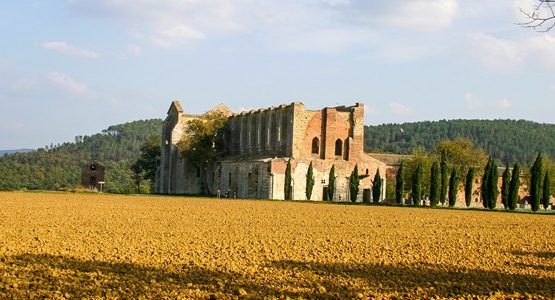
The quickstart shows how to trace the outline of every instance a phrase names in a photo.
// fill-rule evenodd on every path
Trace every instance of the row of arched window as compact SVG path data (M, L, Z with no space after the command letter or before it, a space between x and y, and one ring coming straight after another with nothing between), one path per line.
M338 156L343 156L344 151L345 153L345 159L348 159L349 146L349 142L347 138L343 144L343 142L339 137L335 142L335 155ZM312 141L311 153L315 154L319 154L320 152L320 142L318 137L314 137Z

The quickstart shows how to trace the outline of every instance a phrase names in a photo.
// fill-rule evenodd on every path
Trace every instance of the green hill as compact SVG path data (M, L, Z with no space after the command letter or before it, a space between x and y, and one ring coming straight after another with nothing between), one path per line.
M481 148L501 162L513 163L517 161L523 164L531 164L538 152L547 153L550 157L555 158L555 124L544 124L521 120L441 120L399 124L387 124L365 127L365 151L382 151L408 155L415 147L421 146L430 152L439 141L464 137L470 139L477 147Z
M34 189L43 189L54 190L63 188L76 187L79 183L82 164L91 159L96 160L106 166L106 191L120 193L135 192L136 188L131 176L130 166L138 157L140 148L149 137L155 135L161 135L162 120L153 119L132 122L108 127L100 133L89 136L77 136L74 143L66 143L39 149L33 152L8 154L0 158L0 190Z

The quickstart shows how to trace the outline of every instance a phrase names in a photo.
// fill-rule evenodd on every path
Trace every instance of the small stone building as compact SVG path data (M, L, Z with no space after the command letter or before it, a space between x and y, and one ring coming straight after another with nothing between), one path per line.
M92 160L83 165L81 175L81 185L90 189L100 189L100 182L104 182L105 178L105 167L99 163L93 160Z
M235 114L222 104L207 113L214 111L222 112L229 117L225 139L225 148L219 159L208 173L209 190L215 195L219 189L222 195L228 192L241 198L284 199L284 188L286 164L290 159L292 167L292 199L305 200L306 175L311 162L313 166L315 182L311 200L326 200L329 181L329 171L335 165L336 185L334 200L348 201L349 197L348 178L356 164L362 178L357 199L370 201L373 177L378 169L384 181L382 187L382 198L385 193L386 179L386 164L363 152L364 134L364 105L360 103L350 106L327 107L319 110L307 110L302 103L295 102L288 105L255 110ZM201 184L200 171L195 169L179 152L177 144L186 132L188 122L202 116L186 114L178 101L173 101L164 122L161 145L161 163L157 173L156 192L164 194L197 194L201 192Z

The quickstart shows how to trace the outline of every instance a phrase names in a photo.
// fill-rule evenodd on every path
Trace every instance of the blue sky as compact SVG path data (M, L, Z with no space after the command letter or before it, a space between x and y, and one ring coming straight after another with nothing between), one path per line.
M499 119L524 119L555 124L555 32L541 33L515 25L521 18L516 7L527 7L534 0L400 0L378 1L342 0L282 0L278 1L230 0L42 0L3 1L0 11L0 149L27 147L36 148L52 143L72 141L74 136L95 133L111 125L140 119L163 118L171 101L179 98L186 112L201 113L222 102L236 111L300 101L311 109L362 102L366 105L366 125L374 124L461 118Z

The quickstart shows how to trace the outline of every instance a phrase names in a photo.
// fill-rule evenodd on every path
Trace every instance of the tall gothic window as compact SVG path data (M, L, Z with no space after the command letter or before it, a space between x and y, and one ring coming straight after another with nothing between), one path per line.
M320 153L319 152L319 139L316 137L314 137L312 141L312 149L311 153L316 154Z
M342 154L343 143L341 139L337 139L335 143L335 155L337 156L341 156Z

